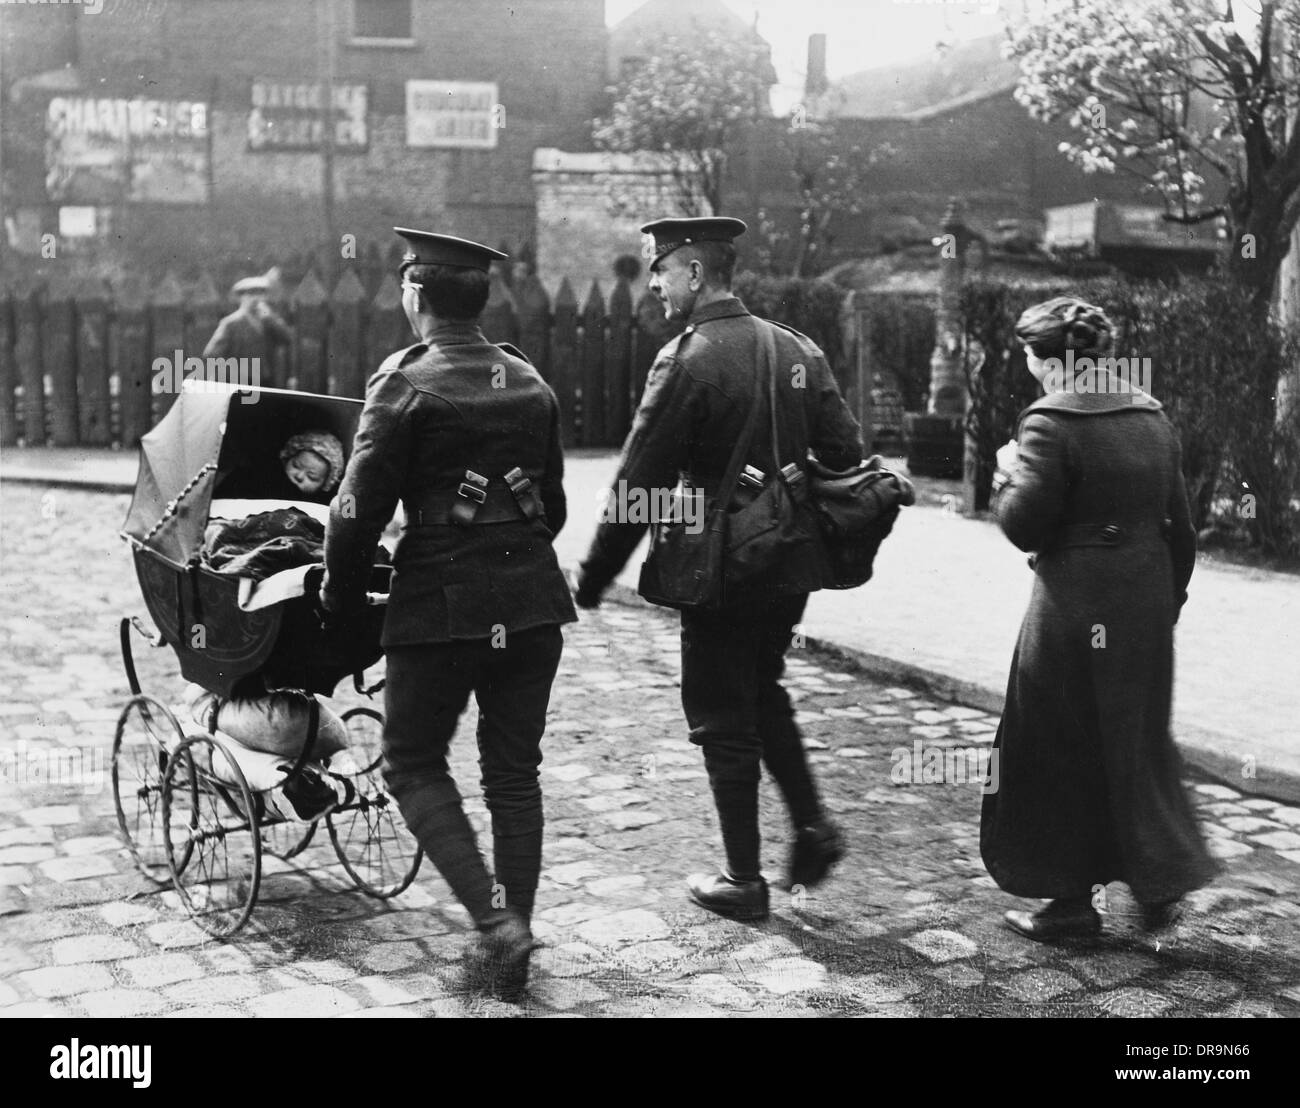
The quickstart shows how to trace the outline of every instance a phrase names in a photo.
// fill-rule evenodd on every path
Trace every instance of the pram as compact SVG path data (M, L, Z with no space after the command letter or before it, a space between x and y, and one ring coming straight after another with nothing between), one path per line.
M288 436L306 429L328 430L346 445L353 440L362 406L357 400L243 386L229 388L189 382L165 417L142 440L138 481L122 536L130 545L138 579L156 634L137 617L122 618L119 637L131 697L118 718L112 754L112 779L118 826L141 874L160 885L171 884L192 919L214 937L226 937L241 928L253 912L261 885L263 850L287 860L307 847L322 817L340 863L361 891L384 900L402 893L416 877L422 855L379 777L383 716L371 707L355 707L341 715L348 732L347 799L306 823L287 821L270 790L250 788L237 747L216 729L215 709L205 730L185 726L163 699L142 692L130 643L133 629L155 646L170 645L185 678L221 698L254 698L282 690L300 699L306 718L305 742L279 788L317 768L313 758L322 714L315 694L332 695L339 681L351 674L358 692L370 695L383 685L363 688L364 671L383 657L380 641L390 568L376 565L365 610L343 628L322 627L316 601L322 565L295 566L257 582L213 571L199 556L210 519L231 512L257 512L282 503L259 496L280 472L278 449Z

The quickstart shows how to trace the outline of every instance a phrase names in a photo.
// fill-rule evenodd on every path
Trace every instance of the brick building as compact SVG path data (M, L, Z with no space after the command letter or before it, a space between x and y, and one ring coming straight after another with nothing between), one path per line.
M269 262L298 251L317 251L317 260L391 247L393 224L436 227L517 250L535 238L532 168L535 148L589 149L590 123L603 95L607 63L603 0L214 0L194 4L159 0L102 0L102 4L0 7L0 202L7 230L0 242L28 265L39 258L43 235L56 234L60 257L81 256L103 272ZM326 111L323 83L334 86L333 106Z
M973 40L937 50L934 57L856 74L828 86L823 75L809 68L809 86L827 90L805 98L818 114L835 118L840 131L864 149L887 151L867 173L868 206L863 214L832 219L830 253L821 266L928 242L936 233L951 196L961 197L969 226L992 241L1040 239L1048 209L1095 202L1160 208L1160 200L1126 172L1086 174L1059 152L1059 143L1079 137L1064 121L1045 123L1034 119L1012 98L1019 67L1000 57L1000 37ZM779 263L791 260L799 225L800 199L793 186L789 120L773 120L737 149L726 204L727 213L755 221L761 208L781 238L775 253ZM1157 252L1203 259L1210 226L1184 228L1162 223L1168 240ZM824 46L811 55L824 63Z

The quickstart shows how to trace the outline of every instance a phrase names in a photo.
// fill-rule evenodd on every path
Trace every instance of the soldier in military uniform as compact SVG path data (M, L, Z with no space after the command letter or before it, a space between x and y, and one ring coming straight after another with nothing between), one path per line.
M488 296L490 262L504 254L462 239L397 228L410 247L402 262L403 308L421 342L388 358L370 381L352 454L327 527L321 605L342 620L362 601L377 541L400 499L407 520L396 554L383 638L386 658L385 779L413 833L482 932L480 962L492 967L487 986L509 1000L521 995L533 942L529 925L541 862L543 815L538 769L546 711L562 648L561 625L577 618L551 543L567 515L557 401L551 389L517 350L488 343L477 323ZM472 692L480 709L478 740L484 795L492 820L494 873L487 871L448 767L447 748Z
M804 558L781 563L757 590L726 587L721 607L682 611L682 699L692 742L701 745L721 827L728 868L716 875L696 874L687 879L691 897L706 908L738 918L762 919L768 912L769 890L760 870L758 787L763 763L782 790L795 831L787 884L808 887L823 879L843 852L841 836L821 808L788 696L780 683L784 659L811 590L820 587L819 571ZM652 368L612 489L642 490L653 499L679 483L729 501L736 491L718 488L734 447L745 426L760 361L757 323L730 289L736 254L732 240L746 228L740 219L662 219L641 228L654 238L650 288L663 304L666 318L686 320L685 332L665 345ZM860 462L862 450L861 430L842 398L821 351L807 338L784 327L777 332L777 416L783 462L803 462L809 448L828 467L842 470ZM579 607L594 607L634 550L646 528L607 512L578 575L576 594ZM770 478L774 473L766 397L748 460Z
M203 352L204 357L257 359L262 369L270 371L274 348L288 346L292 341L292 331L269 305L270 279L267 275L240 279L231 289L232 295L239 297L239 308L221 319Z

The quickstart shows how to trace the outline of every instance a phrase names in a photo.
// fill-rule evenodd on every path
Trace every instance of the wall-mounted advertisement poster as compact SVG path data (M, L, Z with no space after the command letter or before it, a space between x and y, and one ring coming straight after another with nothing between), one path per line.
M322 106L327 98L323 84L257 79L251 85L251 107L248 124L248 149L253 152L318 151L323 148L326 134ZM368 92L366 84L335 84L332 89L330 117L334 150L341 153L364 153L368 148Z
M209 114L206 102L56 95L50 100L46 115L46 189L49 200L71 205L111 205L127 202L175 204L201 204L209 201Z
M498 133L504 121L496 82L481 82L413 80L406 82L407 146L495 149Z

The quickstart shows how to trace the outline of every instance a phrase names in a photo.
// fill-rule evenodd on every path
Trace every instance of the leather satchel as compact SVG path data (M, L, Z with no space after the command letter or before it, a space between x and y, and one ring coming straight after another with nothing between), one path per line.
M679 609L716 607L722 599L724 567L728 526L728 508L753 438L759 410L761 380L756 373L753 400L744 430L735 445L716 498L710 498L699 512L676 511L669 518L651 523L649 550L639 576L638 592L645 600L658 605ZM697 490L687 494L678 489L678 495L704 495Z
M914 487L906 477L883 468L880 455L873 455L870 459L847 471L831 471L810 457L808 463L811 477L809 491L812 508L819 522L825 555L825 573L821 587L836 589L854 588L867 582L872 577L874 558L883 539L888 536L902 507L915 502Z

